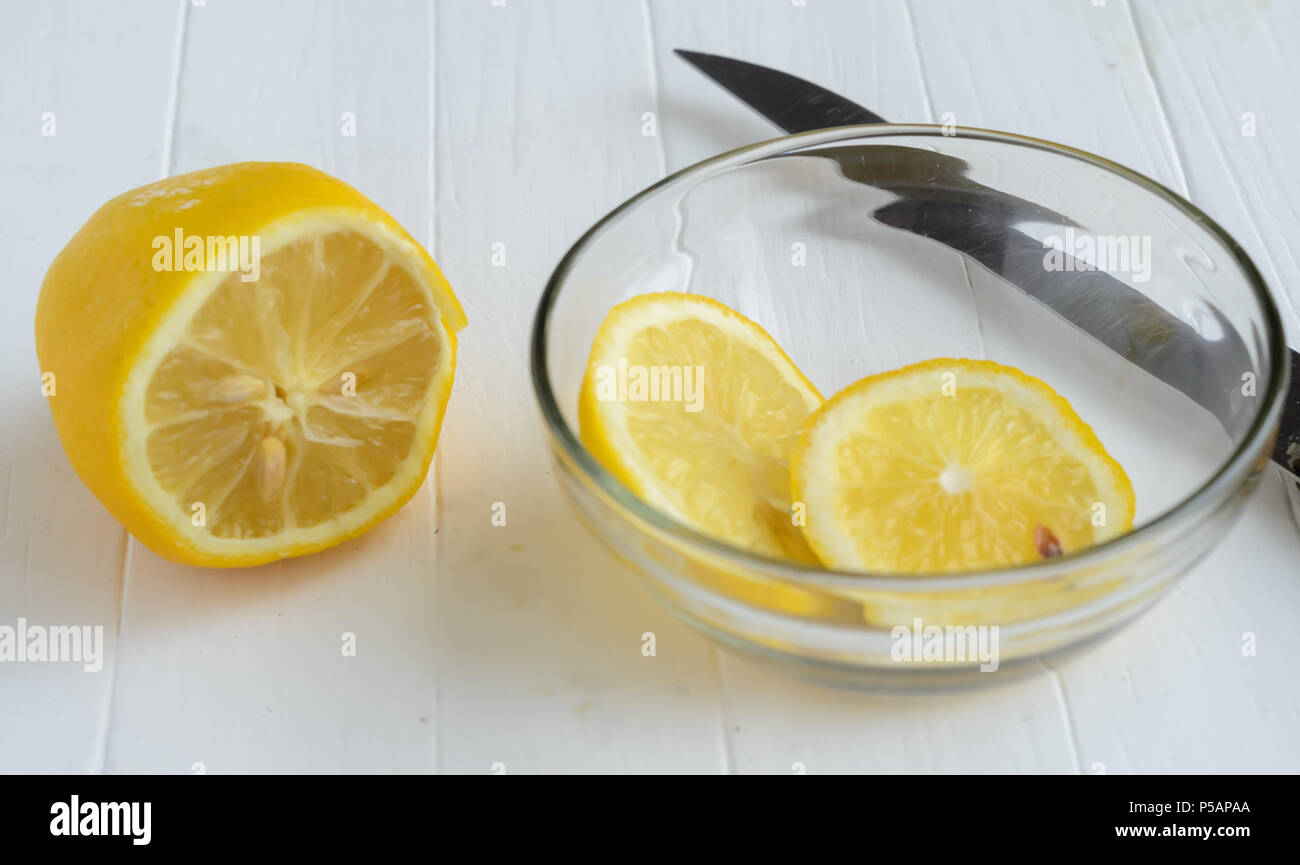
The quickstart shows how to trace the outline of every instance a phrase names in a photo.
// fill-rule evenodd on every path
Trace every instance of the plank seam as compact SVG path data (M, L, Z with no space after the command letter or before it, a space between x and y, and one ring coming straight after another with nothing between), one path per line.
M1165 139L1170 158L1178 180L1179 190L1184 197L1191 199L1190 188L1173 133L1165 103L1156 80L1147 47L1132 7L1131 0L1125 0L1124 7L1134 34L1139 56L1148 87L1156 107L1161 129Z
M646 44L652 105L656 120L656 147L659 158L659 173L661 177L668 174L666 146L663 139L665 128L662 123L657 48L654 32L654 19L650 0L642 0L643 20L646 38ZM719 722L721 732L720 755L722 773L728 775L735 774L734 765L733 744L726 708L726 688L723 657L720 649L715 646L710 648L718 684Z
M173 69L172 84L165 121L163 148L161 159L161 179L168 177L172 169L175 132L178 113L181 77L190 4L187 0L180 0L180 13L173 57Z
M1240 177L1226 156L1216 134L1208 134L1207 139L1225 173L1229 177L1231 188L1237 203L1240 207L1248 227L1255 237L1256 245L1265 270L1271 277L1268 281L1272 284L1281 286L1280 270L1274 261L1259 225L1254 216ZM1283 290L1274 290L1273 295L1279 299L1287 314L1292 327L1300 326L1300 313L1290 292ZM1204 126L1212 132L1213 128L1200 101L1191 103L1197 111ZM1134 15L1134 29L1138 27ZM1179 57L1175 51L1174 56Z
M924 104L927 123L935 123L935 116L928 81L920 48L919 38L909 0L902 0L901 4L909 36L909 40L913 53L920 81L920 89Z
M428 102L427 166L428 188L427 249L431 255L435 255L438 236L437 213L436 148L436 108L436 0L428 0L427 76ZM433 556L433 616L436 624L439 610L438 589L441 580L441 566L443 559L441 553L442 503L442 450L440 446L435 452L429 494L431 512L429 522L431 551ZM441 772L441 731L439 659L436 649L431 654L430 672L433 698L430 751L433 773Z
M122 638L129 595L129 575L131 570L135 540L131 534L123 529L122 553L119 559L118 581L118 610L113 653L108 662L110 667L108 692L101 711L95 760L89 772L102 775L106 766L118 674L117 656L121 653ZM180 9L173 55L173 66L171 86L165 113L163 146L160 161L160 179L165 179L170 173L173 156L173 146L180 91L180 83L190 2L179 0Z
M649 0L642 0L643 16L645 27L652 103L656 121L656 145L659 157L660 176L667 176L667 157L662 135L664 131L661 123L660 108L660 94L657 53L654 35L653 16Z
M902 0L902 6L919 79L920 89L926 114L926 122L935 123L935 115L923 59L920 48L920 43L909 0ZM975 321L975 334L980 358L987 358L983 334L982 316L973 285L968 258L962 255L961 260L963 276Z
M1056 669L1040 658L1038 663L1049 675L1065 729L1069 755L1076 774L1083 774L1083 770L1079 752L1077 735L1068 698L1061 675Z
M132 558L133 537L123 529L123 540L119 557L118 590L118 612L113 647L107 658L109 683L106 696L102 704L97 732L97 740L92 763L88 770L89 774L104 774L111 731L111 723L117 680L117 657L121 652L123 628L128 595L127 578Z
M726 658L721 648L712 645L711 649L718 685L719 715L723 735L721 745L722 773L726 775L736 774L736 763L734 753L734 745L727 707L725 664Z

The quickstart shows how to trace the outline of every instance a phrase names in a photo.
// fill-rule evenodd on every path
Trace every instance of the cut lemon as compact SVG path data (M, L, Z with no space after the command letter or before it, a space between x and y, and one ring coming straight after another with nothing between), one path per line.
M343 182L297 163L243 163L178 176L120 195L101 208L58 255L43 284L36 317L37 348L44 375L56 385L49 401L60 437L73 467L114 516L151 549L175 561L218 566L250 565L324 549L360 533L400 507L420 485L432 457L455 370L456 330L465 325L464 313L434 261L391 217Z
M792 460L792 495L807 507L805 537L822 562L832 568L876 572L949 572L1015 565L1074 552L1128 531L1134 520L1134 491L1125 473L1068 403L1047 385L1011 367L979 360L937 359L861 380L829 400L801 429Z
M815 562L802 538L789 500L788 457L795 433L806 416L823 402L819 394L772 338L760 326L710 298L677 293L640 295L616 306L601 325L594 342L580 396L580 425L582 440L606 467L649 504L708 534L741 547L773 556Z

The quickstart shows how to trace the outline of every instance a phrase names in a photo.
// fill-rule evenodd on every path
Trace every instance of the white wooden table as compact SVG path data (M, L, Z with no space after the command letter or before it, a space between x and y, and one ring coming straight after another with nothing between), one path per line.
M774 131L671 54L677 46L742 57L816 80L894 119L993 127L1061 141L1116 159L1186 194L1236 235L1280 297L1291 333L1300 333L1300 173L1297 169L1300 3L1155 2L1151 0L878 0L500 0L0 2L0 253L7 273L1 349L7 391L0 423L0 623L104 624L108 661L98 674L74 665L0 663L0 771L219 773L276 771L737 772L956 771L1031 772L1300 771L1300 539L1273 469L1236 527L1214 554L1136 625L1092 652L1007 688L939 696L875 697L793 683L719 650L664 611L571 518L550 475L525 357L532 312L546 277L568 245L609 208L666 173L722 150L772 136ZM113 194L169 174L246 159L304 161L344 178L394 214L439 260L468 311L456 384L433 472L415 500L369 535L328 553L253 570L219 573L162 561L129 537L77 480L59 446L41 390L31 326L40 281L53 256L96 207ZM641 656L642 632L657 633L657 657ZM508 503L508 526L490 524L496 501ZM356 658L339 651L344 631L357 635ZM1257 654L1242 654L1244 633L1255 634Z

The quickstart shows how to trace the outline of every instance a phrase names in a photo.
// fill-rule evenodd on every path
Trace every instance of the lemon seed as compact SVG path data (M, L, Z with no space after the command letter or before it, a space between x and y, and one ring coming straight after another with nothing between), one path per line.
M286 449L282 440L275 436L268 436L261 439L258 445L254 465L254 479L258 494L264 503L274 502L278 497L286 479Z
M242 402L260 394L265 390L265 380L246 374L231 374L213 382L209 389L209 397L211 401L222 403L233 403Z

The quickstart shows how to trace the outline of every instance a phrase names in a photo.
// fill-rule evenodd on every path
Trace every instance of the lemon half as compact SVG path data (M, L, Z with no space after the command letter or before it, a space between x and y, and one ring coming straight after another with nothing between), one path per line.
M250 565L324 549L360 533L399 508L418 489L432 458L455 371L456 331L466 323L463 311L434 261L391 217L348 185L305 165L245 162L178 176L119 195L94 214L54 261L42 286L36 317L37 348L43 374L55 382L50 404L63 447L79 475L115 517L149 548L175 561L216 566Z

